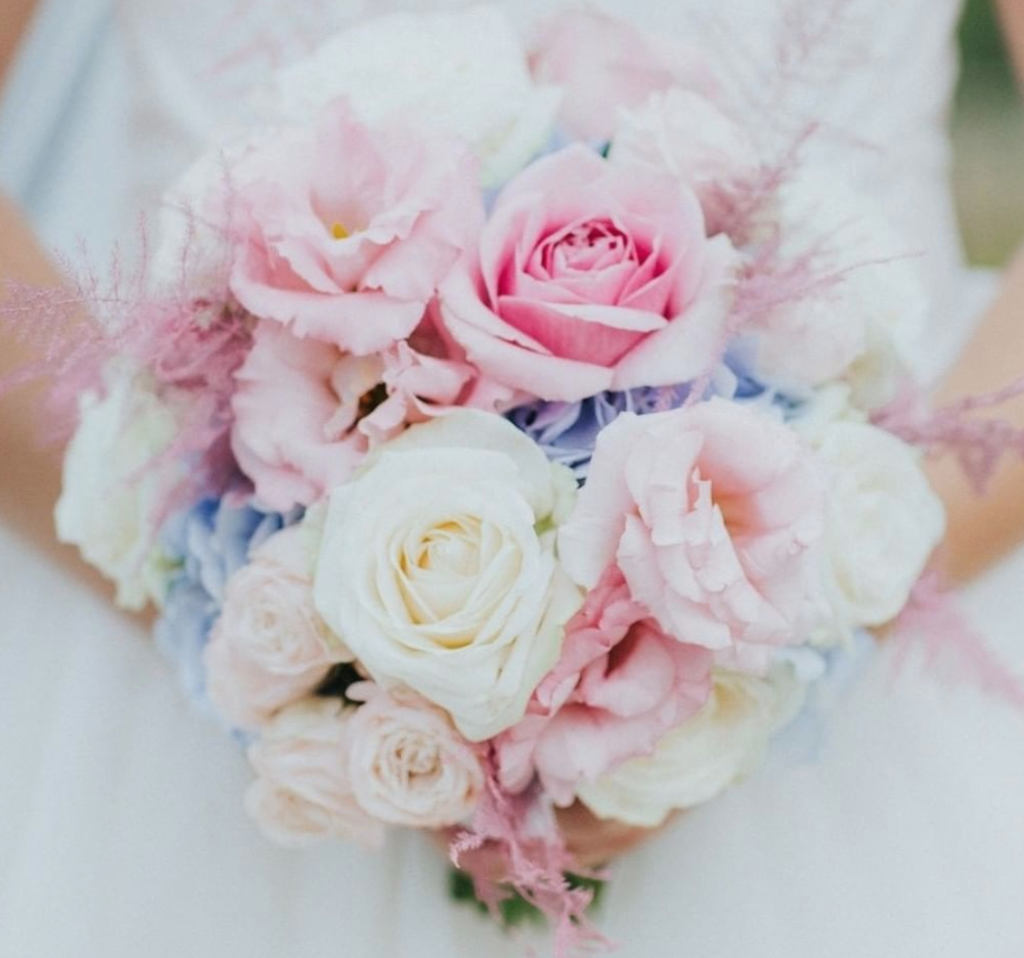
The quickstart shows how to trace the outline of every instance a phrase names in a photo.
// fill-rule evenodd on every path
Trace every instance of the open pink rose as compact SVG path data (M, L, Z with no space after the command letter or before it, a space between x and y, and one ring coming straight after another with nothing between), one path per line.
M253 347L236 376L238 387L233 399L232 448L241 470L253 481L259 499L270 509L285 511L296 505L308 506L348 479L372 446L390 439L409 424L423 421L464 399L475 373L465 362L445 356L445 344L427 318L408 341L403 341L373 356L355 356L321 340L298 338L282 325L264 320L256 326Z
M698 646L686 645L667 635L631 595L621 571L614 565L607 570L576 616L568 622L560 661L536 689L525 718L496 741L502 786L515 793L529 785L535 771L555 802L566 807L573 801L578 783L594 781L630 758L651 754L664 734L697 712L710 695L713 653Z
M386 348L412 333L439 283L463 250L475 241L483 215L474 162L459 141L442 137L428 138L407 129L372 130L356 120L343 98L326 107L314 126L275 136L246 153L230 171L236 198L239 238L230 281L232 293L254 315L292 325L297 335L323 339L354 355L366 355Z
M653 34L639 30L631 24L596 11L578 9L564 11L543 22L531 47L531 70L538 81L563 86L564 94L561 118L570 133L581 138L606 138L611 135L622 110L639 108L653 92L681 86L707 95L715 86L709 63L698 49L673 36Z
M675 384L696 377L714 361L728 309L734 251L725 237L707 240L701 206L692 191L672 177L646 166L612 165L591 150L578 144L539 160L506 187L483 233L478 257L467 256L441 286L442 319L471 362L496 381L548 400L574 401L608 389Z
M296 526L279 532L263 543L251 562L228 579L223 610L204 653L208 693L221 718L236 726L252 730L266 724L278 710L308 695L321 684L335 663L351 661L353 656L327 628L314 609L303 530Z
M620 565L633 598L648 608L663 630L679 640L717 651L718 662L742 668L763 669L773 646L799 642L822 605L822 561L818 548L823 528L823 486L817 465L794 432L767 413L716 399L692 407L643 417L624 413L599 435L588 478L569 521L560 529L559 548L563 565L578 584L593 588L609 563Z

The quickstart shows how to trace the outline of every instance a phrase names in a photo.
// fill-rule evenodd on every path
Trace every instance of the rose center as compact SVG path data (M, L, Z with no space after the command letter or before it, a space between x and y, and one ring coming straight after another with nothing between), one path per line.
M477 546L479 538L479 523L472 520L468 523L448 522L428 532L421 544L416 564L421 570L464 577L475 576L479 571L479 556Z
M543 250L542 260L545 270L553 278L604 269L627 260L636 260L636 251L630 238L608 220L594 220L574 227L565 232L550 239Z

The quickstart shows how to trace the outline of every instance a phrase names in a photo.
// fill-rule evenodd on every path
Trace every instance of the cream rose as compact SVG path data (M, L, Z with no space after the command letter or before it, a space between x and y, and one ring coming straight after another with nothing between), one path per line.
M369 694L367 703L358 709L351 725L352 742L349 765L355 795L363 809L375 818L392 824L421 828L443 828L467 820L475 810L485 784L484 773L476 750L455 729L446 713L407 689L397 688L389 692L378 689Z
M795 716L803 702L804 688L788 665L776 666L766 677L716 669L711 697L697 714L662 738L653 756L633 759L596 782L581 784L576 792L583 803L600 818L615 819L635 826L651 828L661 825L673 810L692 807L710 800L760 765L772 735Z
M555 560L555 529L569 509L576 486L568 469L548 462L538 447L508 422L492 415L465 410L413 427L383 447L355 481L335 489L330 498L314 586L316 608L378 682L388 687L402 682L450 712L461 733L474 742L491 737L521 719L533 689L558 658L565 623L579 607L582 597Z
M396 13L371 19L330 38L314 53L278 75L264 105L271 119L306 120L338 95L348 97L362 120L373 125L390 119L425 120L432 129L457 134L469 143L481 161L484 185L498 185L519 171L545 144L552 132L562 95L557 87L533 82L522 45L509 20L494 7L482 7L425 14Z
M639 110L624 114L612 142L610 157L612 163L644 163L669 173L692 189L700 200L708 220L709 233L714 233L729 189L752 181L759 171L758 152L745 130L725 115L708 99L694 92L675 87L653 94Z
M832 599L839 620L847 627L883 625L899 613L945 530L944 509L920 468L916 454L895 436L867 423L835 422L823 431L817 452L831 472L825 536L829 562Z
M336 698L309 698L279 713L263 731L261 738L249 748L248 757L258 777L246 793L246 809L267 837L285 846L298 847L326 838L350 839L374 846L383 841L382 825L365 813L354 798L348 767L351 737L350 724L355 710Z
M182 478L177 468L162 463L158 469L154 464L161 453L169 448L178 430L175 411L156 396L145 375L117 368L108 375L108 393L102 398L90 392L80 400L80 423L64 457L63 490L54 512L59 540L77 546L85 559L116 584L118 605L135 611L144 607L149 600L162 601L169 572L162 552L155 544L160 512L172 487Z
M352 660L352 655L322 621L313 606L312 583L304 543L305 531L296 525L272 536L255 554L252 561L236 573L227 583L223 609L204 654L209 696L221 717L241 728L257 728L266 723L275 712L312 692L326 677L332 665Z
M866 198L813 166L782 187L763 213L762 240L781 236L780 257L791 262L812 256L811 278L835 274L835 282L814 294L774 309L757 318L756 329L758 371L772 382L795 388L820 385L842 376L851 386L854 403L872 410L890 401L919 347L928 301L915 268L913 245L890 226L882 213Z

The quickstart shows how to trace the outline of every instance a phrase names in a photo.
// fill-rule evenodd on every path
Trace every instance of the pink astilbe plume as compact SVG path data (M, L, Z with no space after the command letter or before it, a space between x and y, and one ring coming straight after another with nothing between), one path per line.
M944 587L941 576L934 572L927 572L917 584L903 612L887 630L887 640L894 651L894 667L898 673L905 670L913 656L919 656L926 671L949 685L973 687L988 696L992 696L1017 709L1024 710L1024 679L1004 663L958 606L955 595Z
M759 221L766 207L775 200L777 192L798 169L800 143L777 164L763 168L758 178L749 184L737 184L730 197L725 229L738 246L751 241L752 249L738 270L732 303L711 364L694 384L687 398L687 406L703 399L732 342L740 336L755 329L759 321L778 309L813 299L827 299L837 294L844 280L854 272L879 266L904 258L906 254L895 251L890 255L851 261L843 252L847 229L856 223L834 223L828 232L816 238L806 247L793 250L786 249L786 239L775 226L760 243L753 237L757 230L766 229ZM807 128L806 137L813 136L814 128Z
M923 391L909 384L894 402L875 417L876 424L932 455L953 454L978 494L983 494L1004 456L1013 455L1024 457L1024 428L1004 419L987 417L973 417L973 413L996 408L1024 393L1024 377L1008 385L989 393L967 397L937 409L930 408Z
M104 278L92 269L80 268L67 256L58 260L65 281L59 286L35 286L8 279L0 285L0 330L21 346L28 359L0 378L0 397L29 383L43 381L48 385L45 404L40 410L39 434L41 441L58 443L67 440L77 424L78 396L87 391L103 392L103 369L117 353L121 333L132 325L133 306L142 287L146 249L144 240L138 267L128 271L118 250L114 251L108 273ZM86 262L87 250L79 249L79 261Z
M470 829L455 836L450 849L453 863L472 877L477 896L488 908L497 921L501 920L500 905L512 889L541 912L551 922L554 932L554 953L557 958L570 958L587 950L610 951L613 945L599 933L586 915L593 896L589 889L571 887L565 873L591 877L602 877L582 868L568 850L551 809L543 803L537 789L530 789L519 795L510 795L500 787L495 757L491 753L486 760L487 784L481 802Z
M222 491L232 470L227 440L231 422L230 403L235 387L234 374L250 347L249 320L227 293L226 278L222 286L205 277L203 298L194 297L188 250L194 234L188 231L181 254L182 267L174 289L152 290L148 283L148 246L144 224L140 229L140 253L131 271L115 252L107 277L63 262L65 281L61 287L34 287L9 281L0 300L0 328L25 347L31 359L0 381L0 394L35 380L47 384L47 401L41 410L40 439L53 442L67 441L77 424L79 399L84 393L106 394L106 372L114 360L150 373L157 393L173 404L179 415L178 433L172 447L145 468L158 470L169 459L189 461L188 477L166 508L204 493Z
M708 60L715 65L721 105L744 126L745 132L771 156L789 153L791 145L803 138L809 125L823 126L826 135L857 147L876 148L853 135L851 131L824 124L809 105L819 101L813 92L833 87L850 69L868 67L877 18L862 0L785 0L769 9L776 11L775 22L765 27L773 30L773 41L766 51L743 39L728 15L709 8L695 14L695 34L701 36L710 53Z

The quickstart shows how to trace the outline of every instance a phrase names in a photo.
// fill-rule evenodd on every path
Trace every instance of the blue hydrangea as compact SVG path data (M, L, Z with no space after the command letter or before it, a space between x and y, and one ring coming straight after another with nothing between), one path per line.
M181 565L171 580L165 604L154 630L157 645L176 666L183 686L191 701L204 713L213 714L207 695L202 655L222 606L225 586L230 576L247 563L250 553L273 534L297 518L258 510L250 504L234 504L226 500L204 499L192 508L170 517L162 532L162 545L170 559Z
M807 683L807 696L801 711L776 736L772 744L772 759L790 766L817 762L824 748L831 713L838 703L844 701L850 689L873 660L877 649L877 642L867 630L856 630L848 643L825 649L806 646L778 650L778 658L791 664L801 682Z
M675 408L682 404L687 394L685 387L644 388L618 392L605 392L577 402L549 402L539 401L515 408L506 415L508 419L537 443L549 458L572 469L580 481L585 480L598 433L625 411L643 414Z

